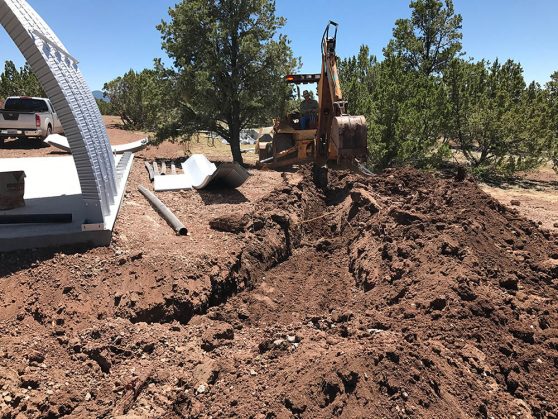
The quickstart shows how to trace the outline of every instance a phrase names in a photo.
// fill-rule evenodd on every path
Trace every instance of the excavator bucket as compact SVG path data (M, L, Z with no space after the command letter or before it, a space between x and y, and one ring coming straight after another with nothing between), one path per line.
M366 160L368 155L367 126L366 120L364 116L359 116L341 115L333 118L331 130L331 144L334 149L334 155L336 155L338 162L345 161L351 161L355 159L362 160Z

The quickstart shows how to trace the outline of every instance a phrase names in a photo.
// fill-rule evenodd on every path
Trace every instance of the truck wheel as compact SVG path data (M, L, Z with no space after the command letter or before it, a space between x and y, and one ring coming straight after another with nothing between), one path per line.
M46 134L43 138L42 136L42 140L45 140L48 136L52 134L52 126L50 125L48 125Z
M262 149L258 147L258 153L259 161L265 160L266 159L270 157L272 157L271 144L272 143L268 143L264 149Z
M5 139L4 138L0 138L0 146L1 148L4 144Z
M294 140L292 134L282 133L276 133L273 137L273 144L274 142L276 152L278 153L282 151L286 150L294 146Z

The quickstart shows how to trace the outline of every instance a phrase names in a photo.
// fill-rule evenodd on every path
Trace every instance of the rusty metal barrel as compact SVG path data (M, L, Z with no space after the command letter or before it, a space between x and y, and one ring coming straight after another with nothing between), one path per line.
M342 115L333 118L331 133L331 144L335 148L338 160L351 160L355 158L361 160L365 160L368 154L367 127L367 123L364 116L359 116Z

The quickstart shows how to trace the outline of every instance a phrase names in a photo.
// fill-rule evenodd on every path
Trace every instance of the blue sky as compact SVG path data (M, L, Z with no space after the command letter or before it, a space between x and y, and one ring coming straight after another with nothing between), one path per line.
M72 54L79 59L82 72L92 89L101 89L104 83L122 74L131 68L139 70L152 65L153 57L166 57L160 46L160 35L154 26L167 16L168 8L175 4L176 0L27 0L54 30ZM463 45L468 57L492 59L497 58L504 59L511 58L522 63L527 81L535 80L542 83L548 81L550 74L558 69L558 26L555 22L558 15L558 0L454 0L456 11L463 16ZM277 0L277 12L289 20L284 30L290 37L295 55L303 58L303 72L320 72L320 39L326 23L331 19L339 22L338 53L341 57L357 54L360 44L368 44L372 53L381 56L383 48L391 37L395 19L409 16L408 0ZM9 58L21 66L23 58L4 30L0 28L0 63Z

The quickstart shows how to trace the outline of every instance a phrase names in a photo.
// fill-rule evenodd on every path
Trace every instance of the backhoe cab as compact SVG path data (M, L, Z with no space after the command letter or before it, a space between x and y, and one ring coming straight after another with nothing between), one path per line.
M308 129L302 129L301 118L301 114L298 110L287 114L280 118L274 119L272 134L260 137L256 144L256 149L259 159L259 164L264 167L273 169L313 161L315 153L315 138L317 130L317 115L315 120L309 123ZM320 79L320 74L299 74L295 75L287 75L284 79L286 83L296 86L297 96L300 103L301 97L301 85L317 84Z
M294 112L275 120L272 134L260 138L256 144L256 153L258 153L260 167L274 169L313 161L320 165L330 165L334 163L345 166L353 165L356 160L367 160L367 125L364 116L351 116L347 114L347 102L343 100L337 66L337 58L335 54L337 27L337 23L329 21L322 38L322 67L321 74L309 74L289 75L284 78L286 82L295 85L300 99L300 85L318 84L318 111L315 118L306 129L301 129L301 112Z

